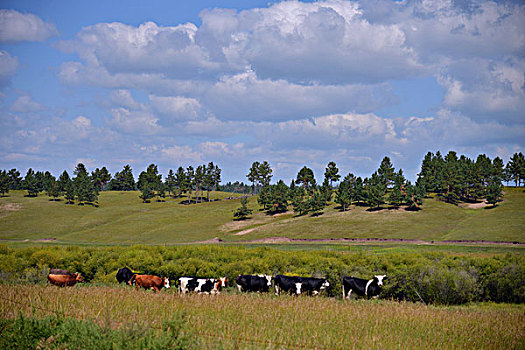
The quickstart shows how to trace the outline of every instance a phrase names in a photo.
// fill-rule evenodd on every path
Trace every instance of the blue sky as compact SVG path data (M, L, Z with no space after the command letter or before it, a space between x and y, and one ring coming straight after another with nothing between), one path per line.
M513 153L525 149L525 5L518 1L399 1L381 0L359 1L146 1L3 1L0 5L0 168L49 170L56 175L82 161L89 170L106 165L112 174L130 163L136 176L151 163L158 164L161 172L213 161L223 169L223 181L244 180L252 161L270 161L276 179L291 180L303 165L313 168L319 181L329 160L336 162L342 174L370 175L388 155L396 168L402 168L409 179L414 180L426 152L455 150L472 158L481 153L507 161Z

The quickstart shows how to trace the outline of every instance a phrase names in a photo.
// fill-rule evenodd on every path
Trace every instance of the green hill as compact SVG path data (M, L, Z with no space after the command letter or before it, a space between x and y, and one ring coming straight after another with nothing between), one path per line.
M188 205L182 204L183 199L168 199L164 202L141 203L138 192L101 192L99 199L100 207L72 205L66 205L64 201L54 202L42 194L35 198L24 197L26 191L14 191L0 199L0 240L24 241L51 240L58 243L71 244L173 244L208 240L216 238L232 242L279 237L310 239L353 238L368 238L437 240L458 240L525 241L525 193L523 189L507 188L503 203L492 209L450 205L434 199L426 199L422 210L418 212L385 209L371 212L362 207L351 207L347 212L341 212L332 206L325 209L324 214L316 217L307 216L295 217L292 212L270 216L259 210L255 197L250 198L249 206L254 210L253 218L243 221L233 221L233 213L240 205L240 200L226 200ZM218 193L217 198L225 199L230 194Z

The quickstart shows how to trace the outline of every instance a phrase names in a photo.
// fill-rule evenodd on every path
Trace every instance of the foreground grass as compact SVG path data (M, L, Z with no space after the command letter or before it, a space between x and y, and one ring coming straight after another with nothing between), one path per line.
M99 199L100 207L68 205L63 201L54 202L42 194L35 198L24 197L25 191L12 191L8 196L0 198L0 239L10 240L15 244L43 243L38 239L54 239L51 243L66 244L173 244L209 240L217 237L226 242L237 242L275 237L282 237L308 239L350 238L399 238L431 241L450 240L478 240L518 242L524 242L525 212L525 193L522 188L506 188L505 200L493 209L471 209L457 206L426 198L422 211L416 212L387 209L371 212L362 207L351 207L347 212L341 212L333 205L325 209L324 214L316 217L307 216L295 217L293 213L271 216L259 211L255 197L250 198L250 207L255 209L252 219L238 222L233 221L233 213L240 205L239 200L228 200L188 205L181 204L185 199L168 199L164 202L141 203L138 192L102 192ZM217 198L226 198L230 193L217 193Z
M422 304L359 300L347 302L330 298L295 297L263 295L244 295L224 293L218 296L178 296L173 289L156 294L149 291L138 291L125 287L88 287L60 288L38 285L0 285L0 313L2 320L23 317L43 318L50 315L94 322L100 326L113 329L128 329L133 325L152 329L161 328L166 321L183 314L187 315L185 326L199 344L214 348L307 348L330 349L357 348L413 348L516 349L525 347L525 310L522 305L486 304L461 307L427 307Z

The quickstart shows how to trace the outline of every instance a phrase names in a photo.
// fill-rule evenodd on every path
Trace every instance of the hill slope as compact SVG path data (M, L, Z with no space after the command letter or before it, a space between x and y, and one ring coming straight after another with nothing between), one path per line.
M233 211L240 206L239 200L228 200L188 205L181 204L182 199L168 199L164 202L141 203L137 192L102 192L100 196L100 207L67 205L63 201L53 202L45 195L34 198L24 197L25 192L15 191L0 199L0 239L23 240L54 239L58 242L70 244L131 244L136 243L159 244L171 244L209 240L217 237L225 241L241 241L273 237L308 238L394 238L432 240L470 240L525 241L525 194L522 189L507 188L504 202L494 209L458 207L432 199L425 200L422 212L411 212L403 210L383 210L371 212L362 207L354 207L343 213L331 206L326 208L323 215L315 217L307 216L295 217L291 212L271 217L258 210L255 197L250 198L250 206L255 210L252 219L240 222L233 222ZM228 194L218 193L217 198L225 198Z

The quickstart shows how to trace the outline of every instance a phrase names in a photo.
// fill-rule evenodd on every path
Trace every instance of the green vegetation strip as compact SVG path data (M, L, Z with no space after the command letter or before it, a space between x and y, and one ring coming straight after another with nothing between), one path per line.
M106 349L108 338L117 344L125 344L138 349L141 345L151 348L161 348L171 337L178 341L172 347L251 348L302 348L339 349L361 347L366 348L408 348L517 349L525 347L525 310L523 305L483 304L460 307L428 307L421 304L386 301L344 301L326 298L228 294L213 296L186 295L182 297L170 290L155 294L149 291L136 291L129 287L86 287L62 288L34 285L0 285L0 310L4 344L9 345L8 339L30 337L36 341L26 348L35 348L38 344L64 348L97 348L89 344L97 344ZM98 334L84 343L66 336L66 332L77 334L80 338ZM35 335L33 329L44 329ZM152 346L153 334L158 338ZM53 333L48 329L56 326Z

